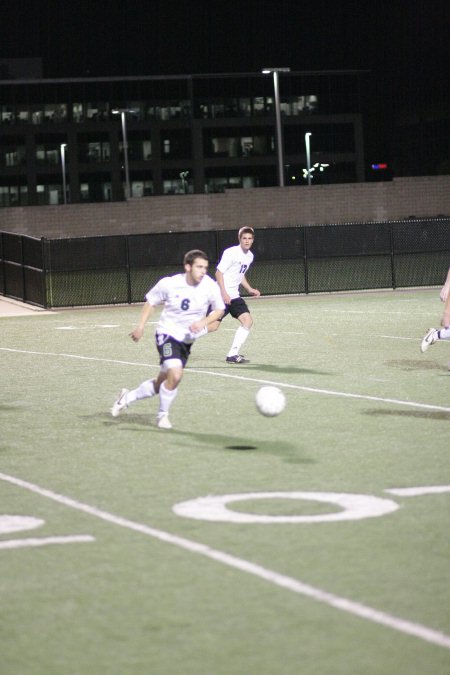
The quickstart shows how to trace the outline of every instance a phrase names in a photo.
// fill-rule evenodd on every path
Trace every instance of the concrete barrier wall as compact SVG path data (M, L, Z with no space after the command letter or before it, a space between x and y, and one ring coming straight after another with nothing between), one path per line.
M229 190L222 194L164 196L133 199L128 202L100 203L31 207L0 208L0 230L38 237L59 238L101 235L154 233L161 232L235 229L247 225L257 228L356 222L376 222L405 219L411 216L424 217L450 216L450 176L399 178L389 182L383 182L240 190Z

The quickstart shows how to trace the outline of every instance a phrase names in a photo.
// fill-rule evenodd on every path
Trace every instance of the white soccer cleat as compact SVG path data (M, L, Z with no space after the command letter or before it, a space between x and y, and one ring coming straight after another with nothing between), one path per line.
M165 429L171 429L172 425L170 421L168 412L164 412L162 413L158 413L157 420L157 424L158 428Z
M421 352L425 352L429 347L435 343L438 338L437 337L437 330L433 328L430 328L424 337L421 344Z
M120 393L119 396L113 405L111 409L111 415L116 418L122 411L128 407L127 402L127 395L130 390L123 388Z

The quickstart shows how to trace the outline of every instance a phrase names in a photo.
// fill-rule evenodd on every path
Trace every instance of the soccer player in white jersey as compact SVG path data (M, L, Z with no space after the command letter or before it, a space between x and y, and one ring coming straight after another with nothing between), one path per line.
M122 389L111 410L112 417L116 417L133 402L159 394L159 411L157 417L157 427L164 429L171 429L172 425L169 419L169 410L175 399L193 341L200 335L207 332L209 324L219 321L224 312L224 305L218 285L207 273L208 267L208 256L200 250L192 250L185 254L183 262L184 266L184 273L162 278L145 296L146 301L142 309L138 325L129 335L137 343L143 335L145 326L157 305L164 305L156 330L156 345L160 358L160 371L156 378L145 380L134 390ZM207 316L208 308L212 310Z
M254 230L250 227L242 227L238 233L239 244L228 248L224 250L216 270L216 279L220 287L222 298L225 304L225 312L223 316L229 314L240 322L240 326L236 330L232 344L226 358L226 362L236 364L248 363L248 359L244 358L239 352L249 335L253 322L249 309L245 301L240 295L240 285L252 296L259 297L260 291L252 287L247 280L246 274L255 257L250 249L254 241ZM219 322L209 324L208 331L216 330L220 324L221 318Z
M445 303L449 294L450 290L450 268L449 268L446 279L442 288L440 292L440 297L441 301Z
M424 337L421 344L421 351L423 352L427 351L430 346L434 344L439 340L450 340L450 269L449 269L445 283L441 290L440 295L441 300L445 303L441 321L441 329L430 328ZM448 364L448 368L450 371L450 361Z

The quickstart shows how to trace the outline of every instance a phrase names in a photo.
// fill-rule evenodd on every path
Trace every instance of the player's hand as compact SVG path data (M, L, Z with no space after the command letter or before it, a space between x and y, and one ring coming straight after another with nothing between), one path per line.
M138 342L141 338L143 334L144 330L142 328L138 327L136 327L129 335L134 342Z
M444 285L440 292L440 298L442 302L445 302L447 299L450 289L450 287L446 285Z
M250 294L255 297L260 297L261 294L259 290L253 288L249 290Z
M189 326L189 330L193 333L195 334L201 331L204 327L204 322L200 320L200 321L195 322Z

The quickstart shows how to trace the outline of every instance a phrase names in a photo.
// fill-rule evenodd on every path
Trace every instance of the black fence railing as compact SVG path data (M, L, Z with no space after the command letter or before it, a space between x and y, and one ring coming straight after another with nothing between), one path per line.
M338 225L306 226L257 229L254 246L255 264L250 271L251 283L260 289L263 295L307 293L438 285L443 282L450 264L450 217L376 223L353 223ZM180 271L184 252L194 248L204 250L210 258L212 270L224 248L237 243L236 230L58 239L38 239L10 233L0 233L0 294L47 308L72 306L116 304L140 302L150 286L162 276Z

